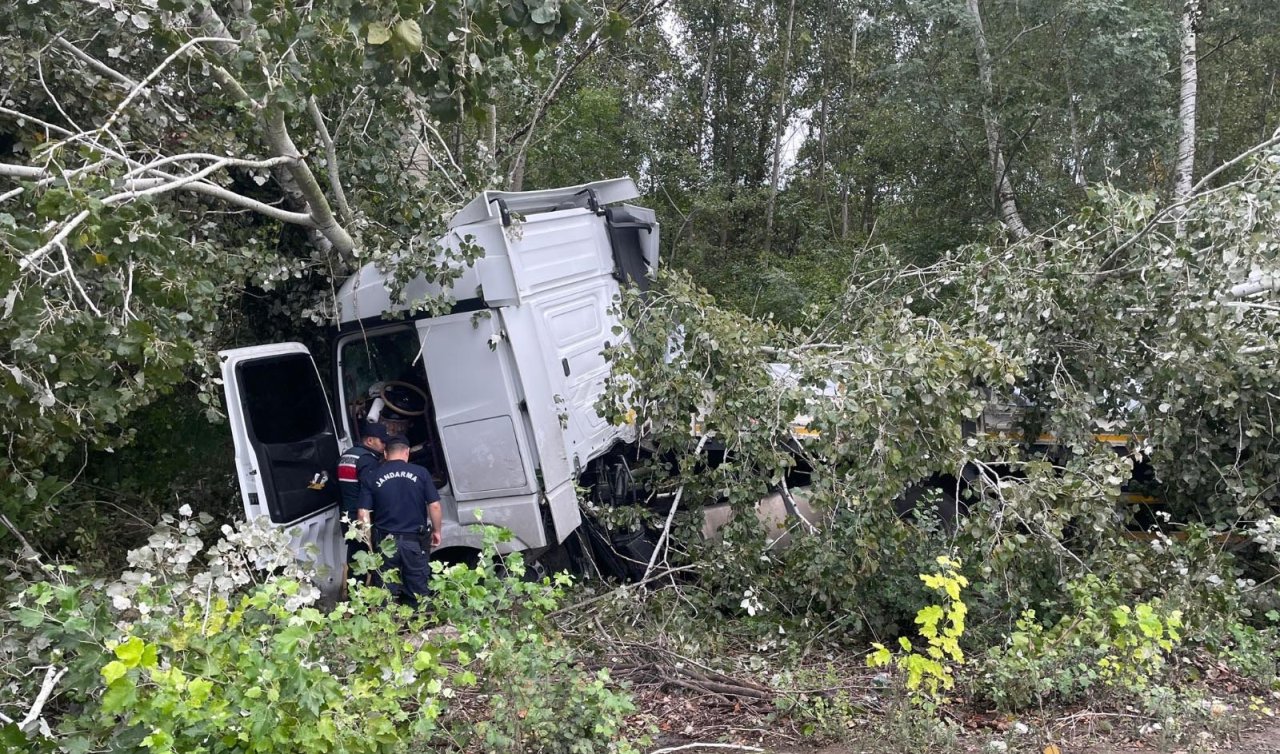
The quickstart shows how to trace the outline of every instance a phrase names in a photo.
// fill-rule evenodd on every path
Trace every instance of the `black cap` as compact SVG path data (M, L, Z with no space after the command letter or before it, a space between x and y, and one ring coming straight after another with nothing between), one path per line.
M410 447L410 442L404 435L398 434L391 435L386 438L385 442L388 448L389 448L399 445L403 446L407 448Z
M384 425L378 422L367 422L363 425L362 434L363 438L371 437L386 441L388 436L387 431Z

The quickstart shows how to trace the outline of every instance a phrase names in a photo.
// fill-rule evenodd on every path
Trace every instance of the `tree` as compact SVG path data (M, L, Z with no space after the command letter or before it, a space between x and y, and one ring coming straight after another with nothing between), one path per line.
M795 15L795 0L789 0L786 21L786 31L783 37L781 68L775 98L777 103L771 153L772 164L768 200L766 204L765 219L764 252L769 253L772 242L775 208L780 176L782 136L789 118L788 109L788 95L791 85L789 78L791 62L793 30Z
M1023 221L1017 205L1017 198L1009 174L1004 152L1000 125L991 104L994 94L992 79L992 63L983 26L978 0L967 0L967 6L973 28L978 75L983 97L982 116L993 177L993 192L1000 220L1011 235L1018 239L1025 238L1031 234Z
M535 139L540 136L538 128L548 111L566 92L566 84L575 77L583 65L613 42L623 39L627 30L637 25L644 25L656 14L663 4L663 0L620 0L614 8L607 7L592 24L585 24L579 35L581 39L563 49L560 54L552 57L547 68L545 86L532 88L534 98L516 110L521 113L528 112L527 118L505 138L504 145L508 165L505 172L508 190L519 191L523 189L529 150ZM491 137L495 147L492 151L496 154L496 109L492 127L495 135Z
M194 374L214 375L213 353L222 342L219 321L247 285L274 296L285 290L294 320L325 319L333 287L349 270L370 261L445 281L458 267L431 244L448 209L490 179L491 163L458 164L440 130L482 112L497 81L518 78L540 51L553 46L589 14L578 3L490 1L225 5L198 0L142 1L94 6L76 2L10 5L0 10L0 75L7 87L0 113L0 217L0 289L4 290L0 384L4 431L11 439L3 471L7 500L37 500L59 487L41 468L82 442L107 449L129 439L121 419ZM202 398L214 413L213 382L205 379ZM28 506L27 513L50 516L52 510Z
M1180 61L1181 79L1178 106L1178 139L1175 176L1174 196L1179 199L1190 198L1195 170L1198 76L1197 39L1201 15L1199 0L1185 0L1181 21L1181 42Z
M1144 438L1139 452L1151 454L1158 488L1182 519L1227 523L1259 517L1280 502L1269 468L1280 459L1280 445L1270 419L1280 407L1269 383L1280 335L1280 319L1265 286L1248 281L1276 267L1275 250L1254 240L1276 233L1274 187L1280 178L1279 132L1194 183L1188 195L1160 202L1154 194L1135 195L1106 188L1041 250L1029 242L979 248L955 257L966 272L947 271L966 300L952 300L949 312L974 332L987 334L1007 352L1022 355L1028 374L1021 386L1023 398L1035 406L1042 426L1080 448L1095 431L1132 432ZM1216 186L1213 181L1234 173L1234 177Z

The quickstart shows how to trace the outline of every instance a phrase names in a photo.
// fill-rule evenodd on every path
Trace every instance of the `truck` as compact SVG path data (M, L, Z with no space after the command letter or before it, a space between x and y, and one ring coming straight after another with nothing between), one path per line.
M377 421L411 441L411 459L430 470L441 496L444 524L436 559L465 562L482 547L481 525L499 526L511 534L500 551L522 551L531 560L563 543L582 525L580 484L597 485L635 437L635 427L606 422L595 409L610 371L604 352L626 337L615 309L624 287L647 287L658 266L659 230L654 211L627 203L640 197L634 181L623 178L549 190L520 192L484 191L452 216L437 248L457 253L465 244L479 255L445 286L418 275L395 297L388 275L369 263L344 282L336 297L338 323L332 339L329 386L308 348L296 341L231 349L219 353L238 482L247 519L265 518L292 533L294 549L314 564L320 588L332 593L339 588L345 558L336 468L341 452L357 441L365 421ZM415 313L406 303L429 297L452 302L450 310L437 316Z

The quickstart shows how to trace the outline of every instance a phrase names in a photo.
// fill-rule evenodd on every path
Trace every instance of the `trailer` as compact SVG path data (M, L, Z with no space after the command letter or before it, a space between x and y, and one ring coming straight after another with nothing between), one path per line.
M595 409L610 370L603 351L626 338L614 310L625 286L647 287L658 266L659 232L654 211L626 203L640 196L634 181L624 178L544 191L482 193L453 216L438 247L455 252L472 243L480 255L445 288L419 275L394 299L388 276L371 263L347 280L337 294L338 328L331 348L333 384L327 386L309 350L301 343L278 343L224 351L219 354L238 477L246 518L264 517L293 533L295 549L315 565L320 586L333 593L338 588L344 564L336 467L340 453L357 441L364 421L379 421L412 442L411 459L432 471L444 510L443 542L433 557L464 561L482 546L481 524L499 526L512 534L503 551L524 551L531 559L566 540L582 523L577 483L589 467L634 440L635 427L607 423ZM405 303L428 298L453 301L449 312L437 316L414 315ZM430 260L435 266L452 257L442 253Z

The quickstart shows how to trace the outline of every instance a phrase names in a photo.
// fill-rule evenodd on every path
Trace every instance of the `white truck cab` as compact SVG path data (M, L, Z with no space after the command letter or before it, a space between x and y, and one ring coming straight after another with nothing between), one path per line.
M316 564L321 587L337 588L344 560L336 466L341 451L355 442L362 422L376 419L412 441L411 459L433 472L445 512L440 553L461 558L481 545L480 522L500 526L512 533L506 551L541 551L565 540L581 523L576 482L586 464L633 438L633 427L609 425L594 409L609 370L602 351L622 339L612 309L624 285L646 287L658 264L658 228L653 211L623 203L640 195L632 179L624 178L547 191L482 193L451 218L442 246L476 243L484 253L445 290L419 276L406 287L404 301L444 295L455 302L447 315L414 317L390 295L385 276L371 264L349 278L337 294L339 328L333 351L335 386L325 386L309 351L296 342L221 351L226 404L246 517L265 517L295 533L295 546Z

